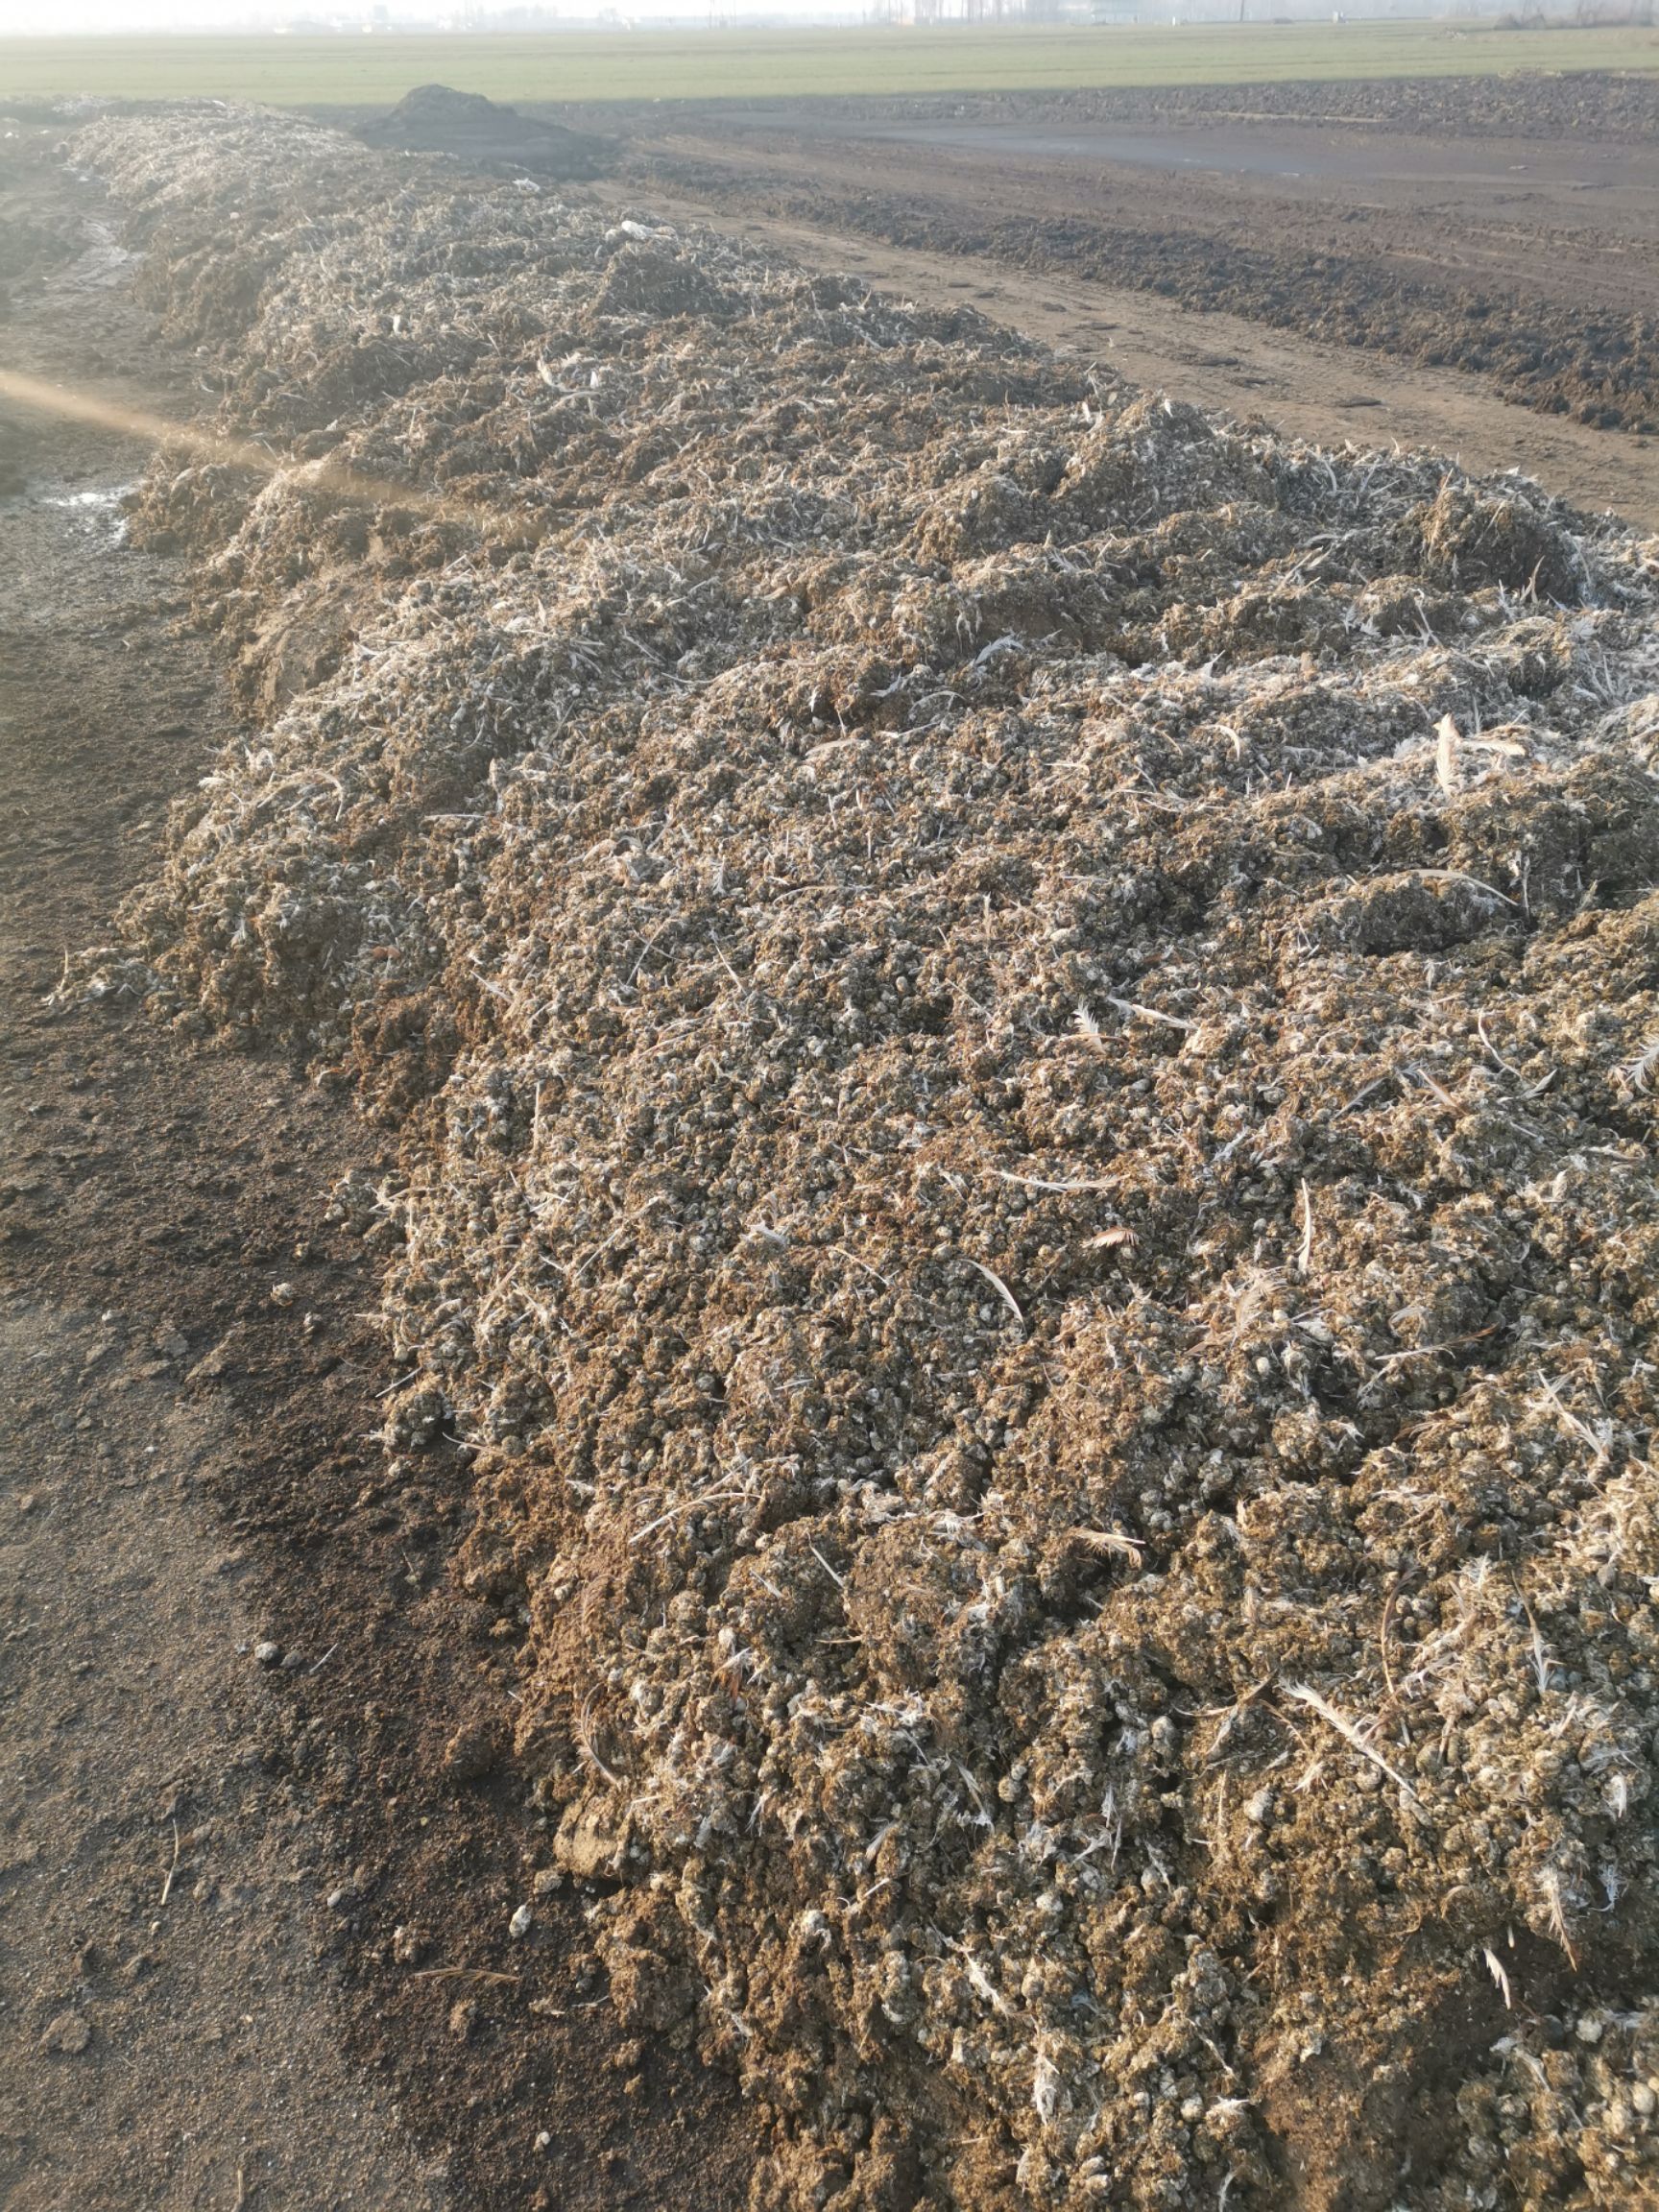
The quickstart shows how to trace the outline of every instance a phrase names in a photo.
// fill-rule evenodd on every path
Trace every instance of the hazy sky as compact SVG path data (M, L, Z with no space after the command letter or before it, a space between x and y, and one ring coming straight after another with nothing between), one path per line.
M178 28L225 29L259 21L277 22L312 15L369 13L369 0L0 0L0 35L128 31ZM707 12L707 0L609 0L625 16L669 15L694 18ZM517 4L541 4L571 19L593 18L607 0L475 0L488 12ZM388 0L393 17L413 22L457 13L466 0ZM740 12L814 12L810 0L748 0ZM5 90L4 53L0 50L0 94ZM719 0L720 12L732 12L732 0Z
M281 24L304 18L368 16L372 0L0 0L0 42L9 35L51 35L167 30L225 30ZM711 0L469 0L482 13L493 13L515 6L541 6L574 23L590 22L609 7L626 21L666 16L683 23L706 21ZM859 14L861 0L712 0L714 13L723 16L799 17L811 22ZM441 17L452 23L469 0L385 0L395 20L416 26ZM0 95L6 91L4 46L0 43Z
M62 6L44 4L44 0L0 0L0 34L24 33L45 34L87 30L109 31L148 29L173 21L223 26L246 19L251 10L230 0L63 0ZM4 62L0 57L0 87L4 80Z

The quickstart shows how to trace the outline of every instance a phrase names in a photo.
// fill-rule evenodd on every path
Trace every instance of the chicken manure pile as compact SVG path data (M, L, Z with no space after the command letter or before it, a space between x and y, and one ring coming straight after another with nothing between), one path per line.
M191 550L198 613L233 653L250 730L190 797L96 987L149 990L181 1025L292 1053L402 1132L399 1182L336 1194L380 1247L399 1368L388 1449L457 1434L477 1453L466 1579L521 1641L517 1751L631 2032L679 2034L736 2072L768 2126L757 2208L1627 2206L1659 2201L1654 1780L1659 1704L1659 544L1425 455L1320 450L1131 390L961 311L925 312L709 233L367 150L295 119L205 107L93 122L73 141L147 249L142 284L236 435L283 456L271 478L176 456L136 495L133 531Z

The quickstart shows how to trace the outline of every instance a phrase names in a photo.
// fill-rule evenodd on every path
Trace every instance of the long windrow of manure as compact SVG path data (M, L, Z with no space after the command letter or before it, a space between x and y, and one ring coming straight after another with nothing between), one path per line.
M757 2208L1627 2206L1659 2191L1654 1842L1659 995L1659 546L1428 456L1316 449L1125 389L974 317L919 310L714 236L365 150L291 118L189 108L89 125L76 140L147 248L143 283L235 432L285 457L273 477L162 463L136 500L132 528L193 547L200 614L233 650L252 728L182 807L102 983L152 990L183 1023L289 1049L404 1132L399 1186L337 1195L380 1245L401 1374L389 1447L457 1432L477 1450L469 1581L522 1640L517 1749L631 2027L688 2035L737 2071L772 2128Z

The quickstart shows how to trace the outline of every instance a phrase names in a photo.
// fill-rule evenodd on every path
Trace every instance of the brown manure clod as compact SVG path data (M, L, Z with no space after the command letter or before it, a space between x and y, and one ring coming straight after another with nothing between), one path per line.
M1432 458L1323 451L1119 389L962 311L926 313L703 236L501 182L468 192L277 116L192 110L94 124L78 141L149 241L148 292L214 364L226 427L297 455L247 502L202 477L152 485L140 510L198 543L200 601L272 709L177 813L166 867L128 910L126 967L196 1026L283 1046L406 1130L401 1186L342 1196L380 1247L406 1392L383 1416L397 1450L456 1429L478 1450L469 1587L525 1634L517 1746L632 2027L684 2033L739 2072L775 2130L757 2207L1628 2206L1659 2192L1652 1778L1659 1700L1655 1058L1659 1051L1659 553L1513 479L1482 487ZM324 495L303 458L325 450L363 481L409 485L409 508Z

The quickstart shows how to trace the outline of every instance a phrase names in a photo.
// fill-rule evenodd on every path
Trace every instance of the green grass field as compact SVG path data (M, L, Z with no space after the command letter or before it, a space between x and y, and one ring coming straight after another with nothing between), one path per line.
M90 94L156 98L204 94L288 106L388 105L416 84L437 81L508 101L608 101L960 92L1487 74L1514 71L1659 70L1659 30L1500 30L1479 24L1424 23L1157 28L876 30L454 36L196 36L0 38L0 97Z

